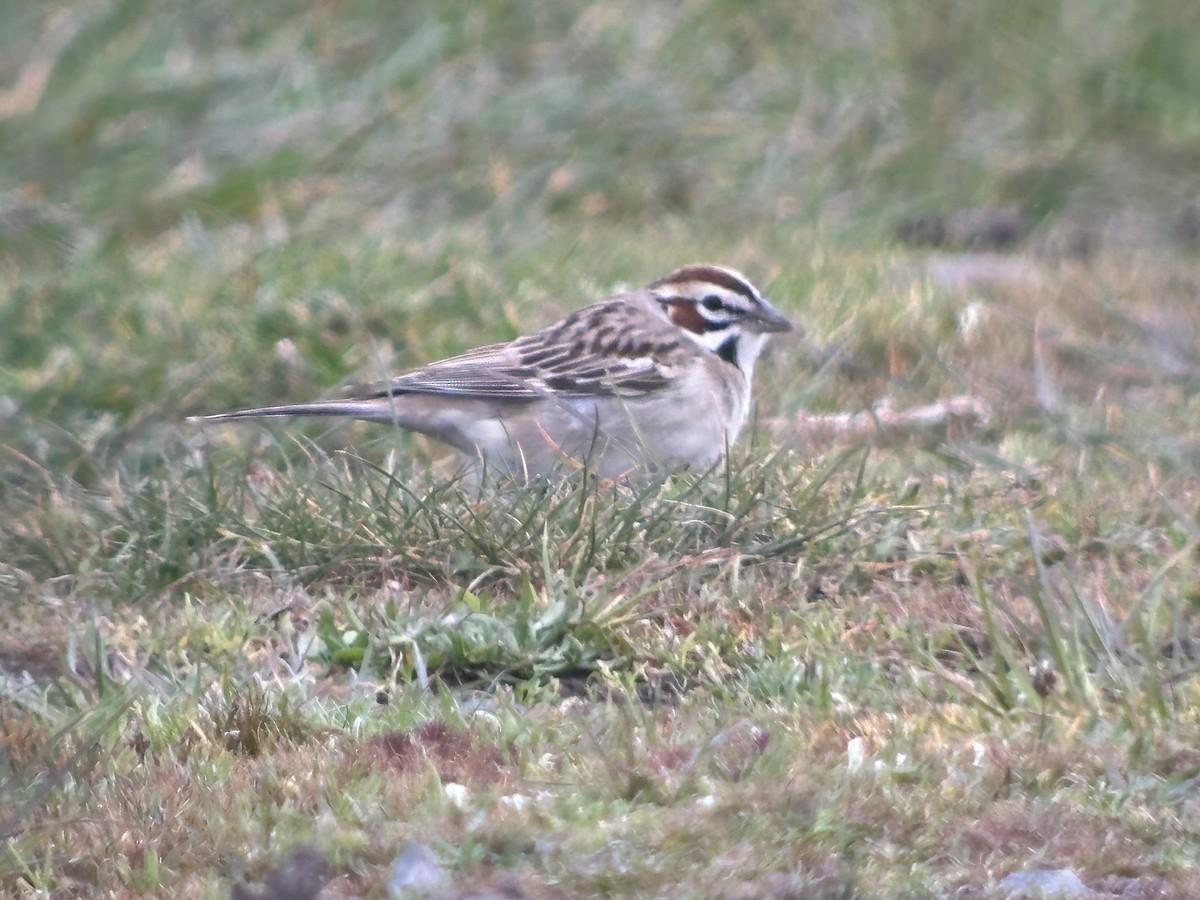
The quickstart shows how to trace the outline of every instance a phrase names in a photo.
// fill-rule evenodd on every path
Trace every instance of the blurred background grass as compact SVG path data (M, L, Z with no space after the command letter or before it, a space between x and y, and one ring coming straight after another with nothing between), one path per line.
M1078 255L1115 244L1195 249L1200 223L1195 177L1200 161L1200 12L1192 2L886 2L742 4L721 0L650 7L632 2L380 4L122 1L68 5L6 3L0 47L0 411L4 440L59 466L56 446L145 438L147 426L199 411L316 394L361 368L407 364L524 330L626 281L644 282L681 263L706 258L744 267L795 314L829 260L881 252L904 223L970 206L1013 210L1028 240ZM813 313L827 330L854 313L853 301L828 298Z

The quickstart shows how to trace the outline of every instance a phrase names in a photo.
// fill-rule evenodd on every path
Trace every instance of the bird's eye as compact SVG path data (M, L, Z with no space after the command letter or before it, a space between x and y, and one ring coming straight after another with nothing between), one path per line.
M700 305L707 310L712 311L718 311L724 308L724 302L716 295L709 295L700 300Z

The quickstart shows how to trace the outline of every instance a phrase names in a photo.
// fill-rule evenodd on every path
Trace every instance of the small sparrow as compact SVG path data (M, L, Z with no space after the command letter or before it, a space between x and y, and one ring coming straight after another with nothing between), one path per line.
M329 416L384 422L445 441L492 471L526 482L584 466L603 477L615 478L635 468L705 470L717 463L743 427L749 410L753 370L769 333L790 331L793 325L739 272L712 264L684 267L642 289L621 294L579 310L536 333L505 343L493 344L404 373L353 398L249 409L191 419L207 423L260 417Z

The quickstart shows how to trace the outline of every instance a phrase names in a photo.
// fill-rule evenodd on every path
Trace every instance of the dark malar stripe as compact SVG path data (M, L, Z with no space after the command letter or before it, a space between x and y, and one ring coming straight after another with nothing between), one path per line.
M737 366L737 354L739 337L736 335L732 335L717 346L716 352L719 358L732 365Z

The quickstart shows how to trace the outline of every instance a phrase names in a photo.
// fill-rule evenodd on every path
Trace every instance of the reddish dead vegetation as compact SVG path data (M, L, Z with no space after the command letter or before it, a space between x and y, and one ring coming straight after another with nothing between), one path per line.
M1153 849L1151 844L1121 828L1119 823L1108 817L1085 814L1051 803L1028 805L1024 799L996 802L977 822L966 829L961 838L967 857L981 867L999 871L1007 860L1013 869L1019 869L1032 858L1039 860L1038 866L1046 868L1067 866L1075 870L1085 882L1090 881L1089 876L1118 876L1145 870L1147 858Z
M475 783L495 783L501 777L505 764L511 761L511 755L496 747L482 744L476 731L453 731L443 721L433 721L406 731L394 731L376 737L369 743L380 763L408 772L424 764L432 764L443 783L455 782L469 785Z

